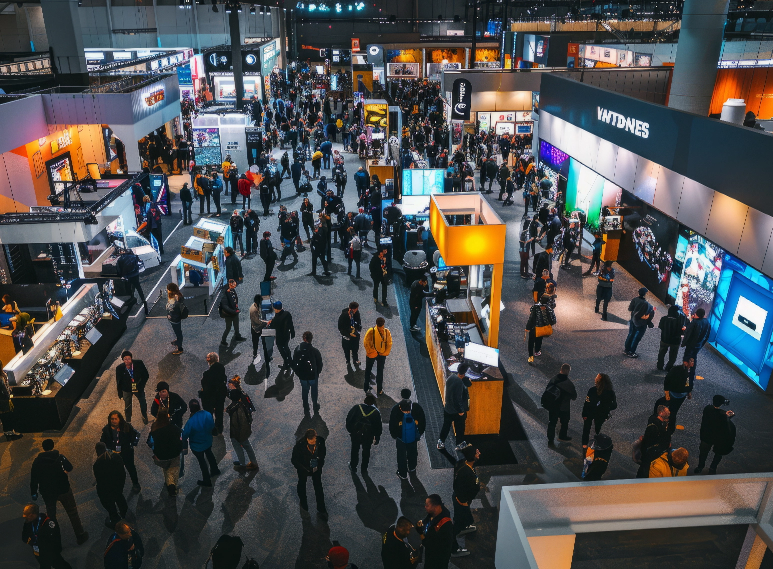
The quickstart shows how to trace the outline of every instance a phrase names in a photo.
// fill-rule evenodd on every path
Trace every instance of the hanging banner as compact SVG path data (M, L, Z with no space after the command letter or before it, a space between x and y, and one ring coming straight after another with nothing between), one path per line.
M452 91L452 120L470 120L470 115L472 86L469 80L463 79L456 79L453 84Z

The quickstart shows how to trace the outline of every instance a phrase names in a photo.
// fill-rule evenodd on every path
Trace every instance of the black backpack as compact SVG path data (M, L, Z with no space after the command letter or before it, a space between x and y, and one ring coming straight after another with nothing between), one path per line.
M376 412L375 408L366 414L363 405L357 405L361 414L354 426L354 430L352 434L355 441L362 443L372 442L374 438L373 428L370 419L371 415Z
M181 309L181 319L187 319L189 316L189 310L187 306L183 303Z
M558 409L562 396L562 391L558 385L554 383L549 383L542 394L540 403L543 408L550 411Z
M213 548L211 549L209 558L212 562L212 569L236 569L240 561L243 547L243 543L240 537L223 534L218 540Z

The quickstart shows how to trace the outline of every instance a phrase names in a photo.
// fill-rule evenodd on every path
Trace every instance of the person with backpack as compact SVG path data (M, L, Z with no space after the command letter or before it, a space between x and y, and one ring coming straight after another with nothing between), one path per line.
M353 406L347 416L345 425L347 431L350 435L352 442L349 467L352 472L356 472L359 461L360 448L362 448L362 461L361 470L364 475L367 471L370 459L371 446L379 444L383 426L382 427L381 415L376 405L376 398L370 393L364 397L364 403Z
M652 461L649 472L649 478L658 478L686 476L689 468L688 459L689 461L689 452L684 448L680 448L674 449L668 449L659 457Z
M638 297L631 300L628 309L631 314L629 322L629 330L624 347L624 354L629 357L634 358L638 357L636 350L648 327L654 327L654 322L655 308L646 300L645 296L650 291L645 287L641 287L638 292Z
M188 310L183 301L183 296L178 286L174 283L167 284L167 294L168 298L166 306L167 316L176 338L172 343L176 347L172 354L180 356L183 352L183 343L182 320L188 318Z
M609 419L611 411L617 408L617 402L616 397L610 377L606 374L598 373L594 380L594 385L588 390L582 411L583 424L582 443L583 449L586 450L589 442L591 426L595 422L595 432L598 436L605 421Z
M104 565L105 569L140 569L145 552L144 545L139 533L134 530L128 523L122 521L115 525L115 532L108 538L106 548L104 552Z
M146 317L149 312L146 298L139 280L141 261L137 255L131 249L126 249L119 256L116 263L116 268L119 276L128 282L133 302L134 298L134 291L136 290L144 306L144 310Z
M233 389L228 393L231 403L226 409L230 420L229 429L230 439L237 457L234 466L234 470L241 471L255 471L259 470L255 453L249 439L252 433L251 425L253 419L252 406L248 403L248 399L241 389ZM250 461L245 465L245 451Z
M443 423L437 443L437 449L442 451L445 447L445 440L449 434L452 423L455 429L455 438L457 443L456 450L461 450L465 445L464 435L465 431L466 416L469 409L469 394L468 390L471 385L471 381L466 375L470 365L466 363L460 363L455 373L450 374L446 379L443 415L444 415Z
M720 409L724 405L728 405L729 401L722 395L717 394L713 396L712 404L707 405L703 410L700 430L699 463L693 472L700 474L705 466L709 454L713 446L714 456L709 468L709 474L714 475L722 457L732 452L736 436L736 428L731 419L735 416L733 411Z
M310 415L308 398L310 392L314 413L318 413L320 407L318 403L318 380L323 367L322 357L320 351L316 348L312 346L313 334L309 331L305 331L302 336L303 341L295 348L290 365L301 383L304 414L306 416Z
M410 389L402 389L401 394L402 400L391 409L389 421L389 431L396 444L397 460L397 476L404 480L408 478L408 472L415 472L417 467L418 447L418 442L424 434L426 427L426 420L423 408L410 400L411 393Z
M560 372L549 381L541 399L541 404L549 413L549 420L547 429L548 447L555 448L555 431L558 421L562 421L558 437L559 441L568 442L573 439L568 434L568 429L570 417L570 402L577 399L577 393L574 385L568 377L572 367L568 364L562 364Z
M370 392L371 386L371 377L374 364L376 365L376 383L377 393L379 396L383 394L383 375L386 357L390 354L393 342L390 330L385 327L385 319L382 317L377 317L375 326L368 329L363 339L363 344L366 354L366 360L364 390L366 393Z
M179 491L178 487L182 448L182 443L181 439L182 429L171 421L167 408L162 408L152 426L146 442L153 453L153 460L163 471L167 491L170 497L175 498Z
M534 357L541 355L542 340L546 337L552 335L552 326L556 324L556 319L555 314L550 305L551 298L547 295L543 295L531 308L529 317L525 328L528 340L528 351L529 353L528 362L531 366L534 361Z
M214 203L216 208L216 212L215 217L220 217L221 213L221 196L224 187L223 180L219 178L216 172L213 172L212 179L212 194Z
M324 466L326 453L325 439L313 429L308 429L303 436L296 443L292 452L291 462L296 469L298 476L297 492L302 510L308 511L308 505L306 489L307 478L311 477L315 492L318 515L323 521L327 521L328 515L325 504L322 482L322 470Z

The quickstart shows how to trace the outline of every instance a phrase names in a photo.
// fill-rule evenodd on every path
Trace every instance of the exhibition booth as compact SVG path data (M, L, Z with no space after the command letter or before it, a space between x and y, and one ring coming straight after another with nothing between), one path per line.
M616 261L661 300L679 307L688 317L701 307L707 312L712 330L709 344L764 390L772 389L773 353L770 340L773 333L773 252L768 245L773 237L773 204L758 181L772 178L773 139L759 131L641 101L548 74L542 78L540 120L540 160L565 176L566 210L586 213L589 229L617 230L620 238ZM733 168L717 157L717 148L744 148L733 159Z
M243 99L248 100L254 97L259 99L265 103L270 91L270 74L279 61L281 53L279 39L275 38L259 44L249 44L241 46L242 69L244 90ZM203 56L204 67L214 101L223 104L233 104L237 99L233 68L233 54L231 46L223 45L204 51Z

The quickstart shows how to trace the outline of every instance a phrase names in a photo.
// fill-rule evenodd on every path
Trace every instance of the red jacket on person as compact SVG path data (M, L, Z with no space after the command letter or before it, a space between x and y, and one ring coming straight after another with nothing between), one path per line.
M237 188L240 195L245 196L249 196L251 191L251 183L248 179L244 178L240 178L237 184Z

